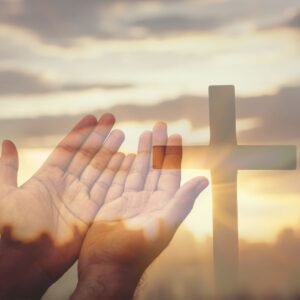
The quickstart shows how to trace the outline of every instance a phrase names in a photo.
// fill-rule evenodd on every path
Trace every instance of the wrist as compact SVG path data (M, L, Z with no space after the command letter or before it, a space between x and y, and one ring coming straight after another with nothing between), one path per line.
M26 255L19 248L17 243L13 245L8 245L2 239L0 242L0 299L40 299L51 284L51 281L44 269L39 266L37 258Z
M105 300L129 300L133 299L134 294L142 274L135 268L128 266L123 266L105 263L100 265L93 265L83 272L79 272L79 280L76 288L71 298L73 300L94 300L98 299Z
M27 299L41 299L43 295L51 284L51 283L44 278L43 274L37 272L31 269L31 265L25 269L12 268L8 270L0 267L0 299L11 300L18 299L16 300Z

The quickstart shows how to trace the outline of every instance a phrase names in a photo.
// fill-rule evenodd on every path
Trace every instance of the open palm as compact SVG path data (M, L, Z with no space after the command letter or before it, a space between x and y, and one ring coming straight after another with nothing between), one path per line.
M181 174L181 136L173 135L168 138L165 124L159 122L154 128L153 134L146 131L140 138L138 153L136 157L130 156L126 157L121 168L113 180L111 189L107 195L103 206L97 215L94 223L90 228L83 244L79 260L79 278L90 271L90 269L100 268L107 264L130 266L142 272L167 245L172 238L178 227L191 210L197 196L208 184L207 180L201 177L193 179L180 188ZM162 160L162 170L151 168L151 150L154 145L165 145L169 147L161 148L162 152L155 159Z
M17 151L13 143L8 141L4 142L0 164L0 216L1 246L0 256L6 257L0 265L0 271L14 269L14 281L21 292L23 284L25 289L35 289L30 285L34 283L42 291L59 278L71 265L77 259L83 239L89 227L102 204L115 174L124 159L124 155L117 152L124 139L123 132L116 130L111 132L115 117L106 113L98 122L94 116L84 117L56 148L42 167L30 180L20 187L17 186L18 159Z

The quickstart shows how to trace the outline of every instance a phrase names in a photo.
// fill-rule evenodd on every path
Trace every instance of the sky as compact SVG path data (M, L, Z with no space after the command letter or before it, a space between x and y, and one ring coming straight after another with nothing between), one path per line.
M208 110L208 85L235 85L237 97L237 117L238 139L241 144L290 144L300 146L299 116L300 106L300 5L298 0L148 0L144 1L130 0L0 0L0 120L0 139L9 138L15 141L20 150L21 160L20 183L29 178L45 159L55 145L82 114L89 113L101 114L106 111L114 112L118 121L117 126L125 131L127 138L123 151L134 151L139 133L152 127L155 121L162 120L168 122L171 133L178 132L183 135L184 143L190 145L205 144L209 143ZM300 224L299 171L244 171L239 173L239 219L240 237L255 241L270 241L286 226L296 227ZM199 199L194 210L185 224L198 238L205 238L212 231L211 191L207 190ZM184 180L199 174L210 175L206 170L184 170Z

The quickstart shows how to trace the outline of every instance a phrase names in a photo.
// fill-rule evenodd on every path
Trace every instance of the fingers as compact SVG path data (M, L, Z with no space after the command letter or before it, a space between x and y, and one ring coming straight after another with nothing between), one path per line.
M150 160L152 147L152 132L146 130L141 136L139 141L138 152L134 162L127 178L124 191L127 192L135 191L139 191L143 189L145 182L145 178L149 169Z
M100 119L98 123L85 141L79 149L73 159L68 168L68 173L72 174L76 177L78 177L93 158L102 146L104 142L111 130L115 122L114 116L110 114L104 114Z
M152 144L153 156L153 165L156 166L162 166L164 159L165 154L165 150L168 138L167 133L167 126L164 122L159 122L154 126L153 131L153 140ZM148 191L154 191L156 190L158 181L160 176L161 170L160 168L158 169L151 168L147 176L145 184L145 190ZM153 150L153 147L156 147L157 152Z
M0 182L6 184L10 185L14 187L17 187L17 179L19 163L18 158L18 153L16 147L14 143L8 140L5 140L2 144L2 152L0 162Z
M133 154L128 154L130 155L126 156L120 168L115 176L108 192L105 199L105 203L107 203L115 200L121 196L123 194L124 190L125 183L130 170L135 159L135 155Z
M182 150L182 141L181 136L176 134L169 137L167 147L165 151L165 155L159 180L157 189L166 192L172 195L177 191L180 186L181 176L181 172Z
M203 177L199 177L191 180L182 186L176 193L174 197L168 204L165 211L163 219L170 230L175 232L178 227L184 220L188 215L192 209L196 199L203 190L207 187L209 183L207 179Z
M119 130L114 130L107 139L96 155L94 157L88 164L88 165L83 172L81 176L80 181L84 183L90 190L99 177L104 171L111 159L120 147L124 140L124 133Z
M101 207L104 202L104 200L106 196L112 185L112 183L116 174L119 170L125 157L126 156L122 153L116 153L111 159L107 167L95 183L90 193L91 197L92 200L96 203L98 207Z
M65 170L78 150L92 131L96 125L97 121L95 117L91 115L88 115L83 118L57 146L47 160L46 164L50 165L55 166L63 170Z

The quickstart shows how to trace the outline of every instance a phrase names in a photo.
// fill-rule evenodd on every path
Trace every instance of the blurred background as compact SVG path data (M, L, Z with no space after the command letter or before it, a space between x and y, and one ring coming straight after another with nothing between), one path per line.
M170 133L182 133L185 145L204 145L209 142L208 111L208 85L231 84L236 86L238 139L240 144L292 144L300 146L300 0L164 0L0 0L0 139L14 139L20 151L21 160L20 183L24 182L36 171L55 145L83 114L92 113L99 115L106 111L114 113L118 121L117 126L125 131L127 137L123 150L130 153L136 149L138 135L144 130L150 129L157 120L168 121ZM244 171L239 173L239 213L241 277L240 294L243 299L268 297L290 299L300 294L300 171ZM195 207L171 245L149 270L141 284L137 299L205 299L212 294L212 216L211 193L208 189L199 199ZM76 283L75 267L45 294L45 299L66 299ZM210 175L207 170L186 170L183 177L184 181L196 175Z

